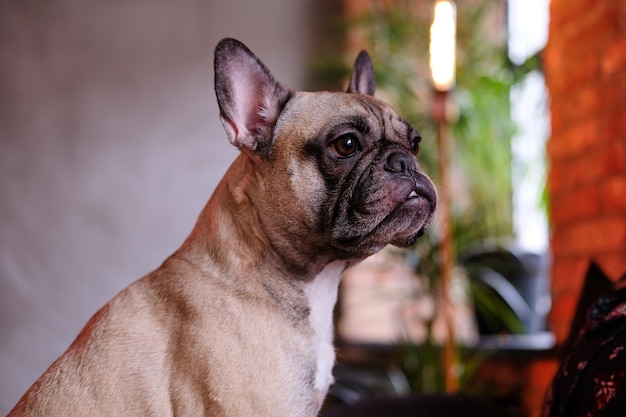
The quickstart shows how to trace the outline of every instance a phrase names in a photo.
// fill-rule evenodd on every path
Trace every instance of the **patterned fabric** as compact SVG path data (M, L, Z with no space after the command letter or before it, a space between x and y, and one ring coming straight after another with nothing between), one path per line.
M626 416L626 288L621 288L599 299L588 312L587 320L571 350L565 358L554 380L544 406L542 417L591 417Z

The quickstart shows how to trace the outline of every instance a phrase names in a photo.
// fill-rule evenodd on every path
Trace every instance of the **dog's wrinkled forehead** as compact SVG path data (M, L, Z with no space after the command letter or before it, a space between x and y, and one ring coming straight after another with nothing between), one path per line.
M297 92L284 109L276 125L275 133L277 137L283 134L300 136L302 140L321 139L332 134L333 130L354 129L366 133L369 138L384 139L389 142L395 142L401 146L410 147L412 138L417 134L410 124L398 116L390 106L375 97L358 94L327 92L317 93ZM293 116L298 116L294 119L304 121L295 125L285 121L294 120Z

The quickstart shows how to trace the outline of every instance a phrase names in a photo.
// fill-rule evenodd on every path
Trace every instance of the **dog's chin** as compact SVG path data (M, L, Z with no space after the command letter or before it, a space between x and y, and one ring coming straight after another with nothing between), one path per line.
M412 228L398 233L394 238L386 243L401 248L406 248L414 245L418 239L426 233L428 226L425 224L416 229Z
M392 245L401 248L406 248L410 247L414 245L418 239L426 233L427 229L425 226L424 228L420 228L417 232L409 236L400 238L389 243Z

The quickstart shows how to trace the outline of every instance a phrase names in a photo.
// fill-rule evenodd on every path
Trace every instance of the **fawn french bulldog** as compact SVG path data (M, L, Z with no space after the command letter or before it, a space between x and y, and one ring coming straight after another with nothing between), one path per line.
M185 243L157 269L123 290L90 319L71 346L31 387L8 416L154 416L311 417L317 415L331 382L334 359L332 313L343 270L388 245L409 246L425 231L431 221L437 202L435 187L415 161L421 136L386 104L373 97L375 83L372 65L367 52L361 52L355 61L347 92L297 92L279 83L248 48L234 39L223 39L215 50L215 88L222 122L229 141L241 151L217 187Z

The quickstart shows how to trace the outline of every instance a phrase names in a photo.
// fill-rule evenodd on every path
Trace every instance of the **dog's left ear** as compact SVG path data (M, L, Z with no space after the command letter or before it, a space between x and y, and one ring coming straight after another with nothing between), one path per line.
M219 42L215 51L215 89L220 110L220 118L225 129L230 142L239 148L245 147L252 150L256 150L271 143L272 137L272 131L280 113L292 94L291 90L278 83L261 61L242 43L234 39L227 38Z
M361 94L374 95L376 84L374 71L372 63L368 53L363 49L358 55L354 63L347 91L349 93L357 93Z

